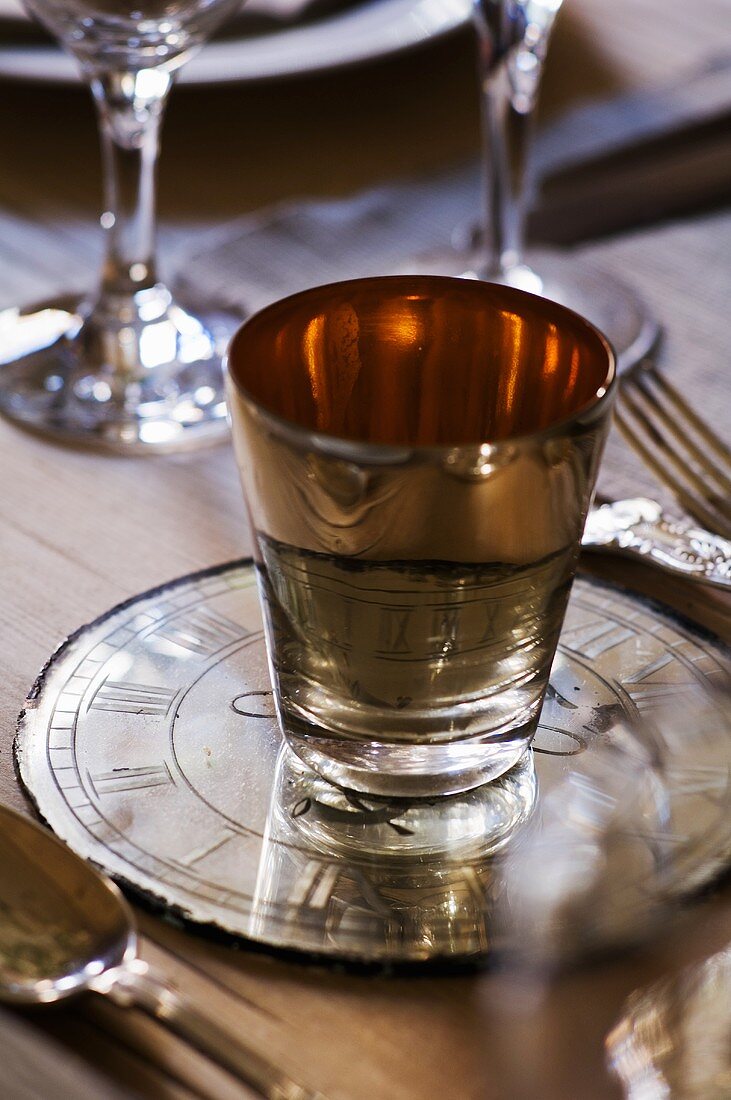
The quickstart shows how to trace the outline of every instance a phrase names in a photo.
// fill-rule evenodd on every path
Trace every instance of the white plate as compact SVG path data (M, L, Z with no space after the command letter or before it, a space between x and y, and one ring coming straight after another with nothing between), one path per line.
M329 70L393 54L445 35L470 20L471 0L372 0L372 2L309 25L289 28L266 34L211 43L181 71L179 82L193 84L213 84L264 79ZM54 45L0 46L0 78L68 84L79 81L80 77L73 59ZM9 12L14 0L0 0L0 17Z

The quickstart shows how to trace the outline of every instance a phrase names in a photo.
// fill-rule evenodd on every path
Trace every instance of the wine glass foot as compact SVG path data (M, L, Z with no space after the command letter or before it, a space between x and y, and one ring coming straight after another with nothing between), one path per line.
M446 249L417 259L407 270L412 273L448 274L497 282L540 295L567 307L586 318L605 335L615 350L619 372L626 370L651 352L660 337L660 327L637 290L591 263L571 254L540 250L529 250L526 261L503 273L491 273L484 268L481 254L476 253L470 258L455 250Z
M162 287L156 287L142 299L136 294L134 315L125 319L121 311L113 319L89 308L83 300L67 298L41 303L26 309L11 308L0 312L0 413L27 429L72 445L84 445L122 453L175 452L209 445L227 438L228 430L221 359L231 336L245 315L184 308Z

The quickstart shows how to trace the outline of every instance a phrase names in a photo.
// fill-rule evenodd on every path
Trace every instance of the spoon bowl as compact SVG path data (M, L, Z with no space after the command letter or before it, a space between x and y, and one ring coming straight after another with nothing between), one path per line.
M126 964L136 956L136 936L132 912L117 887L92 869L58 839L28 819L5 808L0 808L0 1000L25 1004L54 1002L93 987L93 981L106 971Z
M298 1084L237 1036L225 1030L137 956L137 936L133 913L118 888L46 829L7 807L0 807L0 1002L15 1004L49 1004L83 992L105 995L120 1006L142 1009L258 1091L260 1095L275 1100L324 1100L321 1094Z

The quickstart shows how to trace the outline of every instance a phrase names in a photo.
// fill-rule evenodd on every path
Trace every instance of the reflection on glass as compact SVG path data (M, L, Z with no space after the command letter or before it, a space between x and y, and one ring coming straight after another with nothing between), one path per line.
M700 682L689 689L674 688L671 680L647 684L633 695L640 708L633 718L614 719L606 735L598 737L592 752L577 756L571 771L542 797L540 811L520 844L508 850L505 871L510 904L502 913L502 922L512 930L511 943L516 955L538 973L559 967L597 949L624 947L638 942L673 917L679 903L726 866L731 852L731 820L728 781L728 739L731 726L731 695L719 676L715 691L701 688ZM669 676L669 661L662 659L649 666L658 677Z
M269 938L276 923L295 922L302 949L320 950L340 944L347 954L357 956L360 941L364 957L409 961L455 956L462 958L485 953L492 940L491 916L499 883L494 857L532 814L538 792L532 755L529 751L505 777L465 794L432 800L383 800L338 789L305 767L285 745L280 752L262 847L249 931L256 938Z
M700 964L644 990L636 990L629 999L622 1017L606 1039L608 1068L621 1082L626 1100L720 1100L731 1095L731 946Z
M528 830L523 843L508 853L505 868L508 902L500 921L511 930L510 944L517 957L540 973L597 948L634 938L656 917L657 899L655 891L666 857L662 831L668 817L667 794L650 748L627 727L617 724L612 729L611 741L597 744L592 753L577 757L575 767L542 799L540 820Z

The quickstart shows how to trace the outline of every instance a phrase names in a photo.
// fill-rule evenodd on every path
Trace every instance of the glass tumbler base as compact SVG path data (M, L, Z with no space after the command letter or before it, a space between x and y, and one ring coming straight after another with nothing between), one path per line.
M230 337L245 317L229 313L191 312L174 301L164 287L158 287L156 297L147 303L149 321L134 316L128 328L118 321L108 327L81 300L65 298L39 304L26 309L10 308L0 312L0 413L27 429L71 445L82 445L116 452L138 454L183 451L220 442L228 433L221 360Z
M529 746L534 732L535 720L497 739L494 734L459 742L415 745L318 737L298 723L295 733L290 725L285 732L289 746L307 766L338 787L383 797L428 798L465 792L496 779L513 767Z
M500 777L468 791L447 797L418 799L383 798L342 789L313 774L289 749L280 757L278 766L280 798L275 812L291 844L306 845L333 858L362 862L365 858L382 867L413 866L418 877L436 858L452 865L493 854L501 849L531 816L537 800L537 781L532 751L524 752L515 765Z

